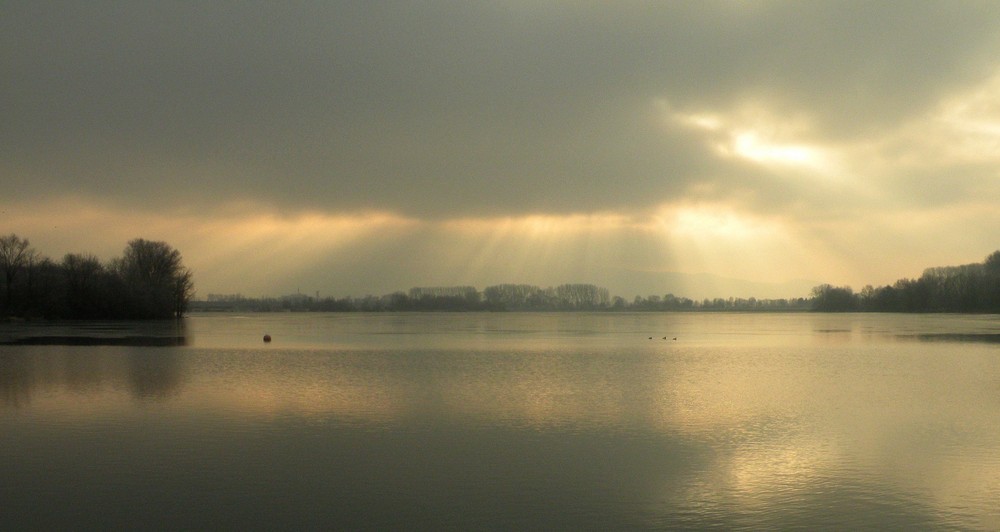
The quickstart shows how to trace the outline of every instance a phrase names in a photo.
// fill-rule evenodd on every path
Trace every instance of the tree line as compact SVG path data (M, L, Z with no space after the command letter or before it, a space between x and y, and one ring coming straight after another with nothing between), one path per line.
M597 310L609 307L610 297L607 289L591 284L567 284L546 288L530 285L503 284L488 287L482 291L470 286L440 287L418 287L410 289L408 293L400 291L380 296L332 298L316 298L300 294L296 294L275 298L248 298L238 295L226 296L209 294L206 302L194 302L194 308L201 310L292 311L491 311L518 310Z
M607 288L591 284L565 284L545 288L535 285L510 283L489 286L480 291L470 286L416 288L379 296L324 298L296 294L275 298L249 298L239 295L208 294L206 301L192 302L192 310L264 312L285 311L370 312L395 311L802 311L810 309L807 298L787 299L723 298L694 300L669 294L664 295L636 296L630 302L619 296L611 296Z
M812 308L817 311L834 312L860 311L865 312L942 312L965 313L1000 313L1000 250L991 254L981 263L953 266L928 268L916 279L900 279L893 284L880 287L866 286L856 293L848 286L835 287L827 284L814 287L812 297Z
M67 253L59 263L43 256L30 246L29 241L14 234L0 237L0 281L3 285L0 295L0 317L37 317L51 319L154 319L180 317L184 314L194 293L191 271L184 266L180 252L164 242L135 239L128 242L122 256L105 263L90 254Z
M990 254L982 263L929 268L917 279L902 279L883 287L866 286L857 294L851 287L826 284L815 287L810 297L786 299L722 298L696 300L671 294L636 296L631 300L609 295L609 289L592 284L565 284L545 288L534 285L509 283L489 286L480 291L470 286L415 288L380 296L315 298L299 294L277 298L253 298L209 294L207 301L195 302L191 271L184 266L180 252L164 242L135 239L128 242L121 257L104 263L91 254L66 254L59 263L37 253L27 239L11 234L0 238L0 317L41 317L51 319L151 319L180 317L188 310L288 311L684 311L774 311L959 312L1000 313L1000 250Z

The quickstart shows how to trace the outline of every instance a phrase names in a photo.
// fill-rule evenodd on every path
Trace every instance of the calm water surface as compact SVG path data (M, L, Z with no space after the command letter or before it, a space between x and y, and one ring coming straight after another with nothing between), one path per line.
M756 314L327 314L195 315L178 324L0 324L0 372L0 529L273 529L277 528L514 530L545 529L1000 529L1000 316Z

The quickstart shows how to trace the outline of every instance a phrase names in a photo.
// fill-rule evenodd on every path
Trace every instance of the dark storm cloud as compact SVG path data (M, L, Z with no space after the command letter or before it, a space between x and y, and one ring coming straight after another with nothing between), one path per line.
M811 118L813 142L851 141L910 120L953 89L988 77L998 42L993 3L751 2L636 2L314 2L176 2L6 3L0 10L0 91L5 111L0 130L5 152L2 173L16 199L62 194L104 198L136 207L199 205L248 200L284 208L334 211L380 209L421 216L642 210L697 190L715 190L720 197L751 195L755 203L773 207L804 200L821 203L827 194L771 178L766 172L719 156L696 134L665 119L654 103L660 99L681 112L728 111L747 101Z

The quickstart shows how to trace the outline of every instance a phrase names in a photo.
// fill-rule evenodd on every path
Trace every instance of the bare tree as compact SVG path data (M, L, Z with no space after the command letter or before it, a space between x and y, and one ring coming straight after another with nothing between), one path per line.
M4 302L5 308L9 309L12 303L14 281L22 270L33 260L36 253L27 239L23 239L12 233L9 235L0 237L0 271L2 271L5 284L5 297Z
M122 258L113 263L113 267L125 283L130 294L134 312L140 317L150 318L165 317L179 317L184 313L193 294L192 274L182 263L181 253L164 242L136 239L129 242Z
M105 270L99 259L92 255L66 254L62 262L61 267L65 280L65 290L64 297L69 310L73 316L91 318L101 317L101 308L109 303L112 298L111 294L102 290L107 283L105 278L106 274Z

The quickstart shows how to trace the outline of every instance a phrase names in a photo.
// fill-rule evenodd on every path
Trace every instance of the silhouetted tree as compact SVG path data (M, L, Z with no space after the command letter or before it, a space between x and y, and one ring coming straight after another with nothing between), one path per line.
M926 269L919 279L900 279L891 286L876 288L867 285L855 301L861 310L883 312L1000 312L1000 250L986 257L983 263L976 263L957 266L935 267ZM834 310L829 305L836 307L837 294L825 289L814 294L814 310Z
M113 267L124 283L132 316L139 318L156 318L179 317L184 313L193 294L192 273L183 266L180 252L163 242L140 239L131 240L126 247L122 258L113 262Z
M525 309L530 308L530 302L540 300L537 296L541 293L541 289L536 286L524 284L508 284L487 286L483 292L483 297L486 302L491 308L512 310Z
M66 314L64 277L60 267L49 258L35 255L28 262L23 289L24 297L23 313L28 316L42 316L48 318L57 318Z
M1000 276L1000 249L987 256L984 262L984 267L989 274Z
M193 295L192 272L183 266L180 253L165 243L137 239L128 243L124 256L105 266L93 255L66 254L59 264L33 250L27 240L12 234L0 238L0 280L3 284L0 305L0 314L34 317L81 319L118 318L136 319L180 316L185 312Z
M67 254L63 259L61 266L65 277L65 297L67 309L72 316L80 318L92 318L111 317L107 304L110 299L108 274L104 267L98 259L91 255Z
M29 263L34 259L36 252L31 248L28 239L22 239L13 233L9 235L0 237L0 271L3 275L4 287L4 311L9 313L14 308L14 284L20 274L26 270Z
M816 286L813 290L813 310L828 312L843 312L857 310L857 301L850 287L834 287L828 284Z
M610 297L607 289L590 284L563 284L555 288L555 294L560 308L568 309L589 310L607 307L610 301Z

